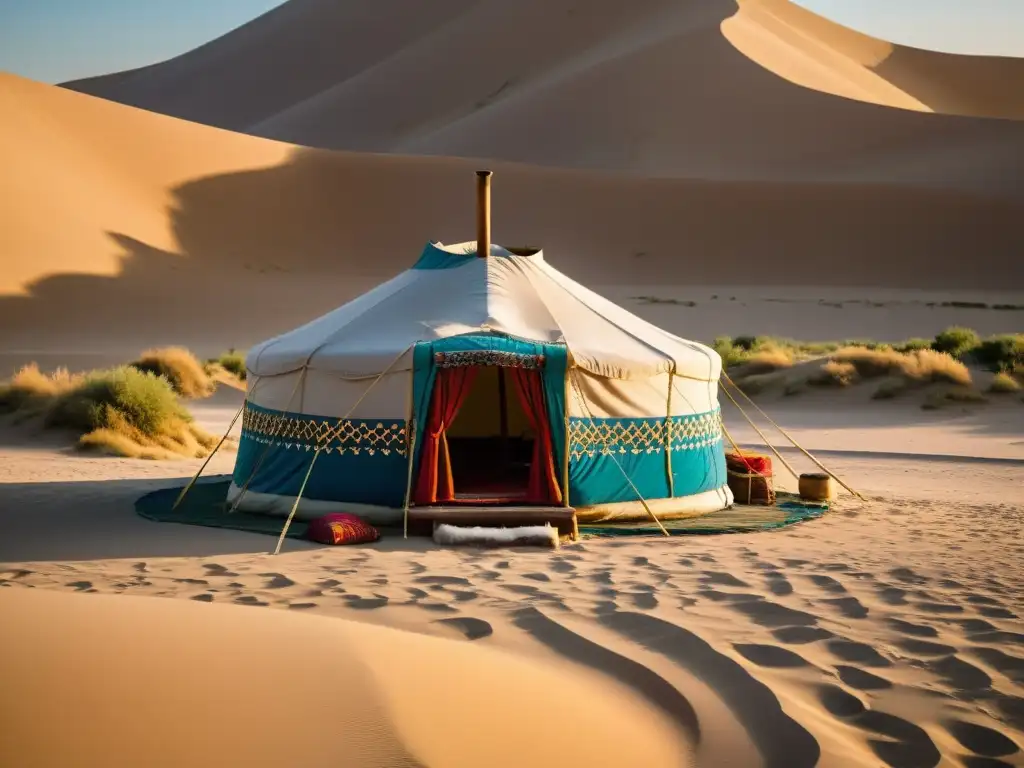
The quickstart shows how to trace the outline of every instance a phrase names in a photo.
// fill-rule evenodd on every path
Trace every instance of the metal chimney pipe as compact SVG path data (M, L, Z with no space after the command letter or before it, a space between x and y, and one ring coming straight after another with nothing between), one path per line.
M477 177L477 256L485 259L489 254L491 241L491 216L490 183L492 172L488 170L476 171Z

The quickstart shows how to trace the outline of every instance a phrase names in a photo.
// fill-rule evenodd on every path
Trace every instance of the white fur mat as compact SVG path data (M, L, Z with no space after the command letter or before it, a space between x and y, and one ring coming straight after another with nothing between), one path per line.
M510 546L537 546L557 549L561 545L557 529L548 524L543 525L501 528L483 527L463 527L446 524L438 524L432 537L435 543L443 545Z

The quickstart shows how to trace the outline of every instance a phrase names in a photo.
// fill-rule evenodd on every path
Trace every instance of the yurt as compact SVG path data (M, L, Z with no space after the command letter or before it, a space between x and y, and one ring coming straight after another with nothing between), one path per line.
M407 270L346 304L302 326L254 346L247 355L248 384L239 447L227 501L236 509L309 518L331 511L351 511L378 525L399 524L410 509L469 507L498 518L503 508L573 508L579 521L672 519L708 513L730 505L718 394L722 358L710 347L665 332L579 284L548 264L541 249L503 248L490 243L490 172L477 173L478 240L451 246L431 241Z

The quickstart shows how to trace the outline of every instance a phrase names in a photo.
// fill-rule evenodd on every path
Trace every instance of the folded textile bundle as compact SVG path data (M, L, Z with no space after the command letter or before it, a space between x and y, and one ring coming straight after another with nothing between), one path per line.
M763 455L750 453L726 453L727 481L737 503L744 504L769 505L775 503L775 493L773 485L771 457Z

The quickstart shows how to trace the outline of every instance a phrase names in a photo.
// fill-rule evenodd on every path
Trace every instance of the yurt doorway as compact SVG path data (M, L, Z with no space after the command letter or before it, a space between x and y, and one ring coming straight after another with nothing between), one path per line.
M562 492L554 462L553 445L541 369L495 365L439 367L422 433L419 472L415 483L413 500L416 505L458 504L477 505L562 505Z
M528 494L530 466L536 434L524 410L508 371L503 367L487 366L479 369L456 418L446 432L452 474L455 486L456 502L487 503L523 503Z

